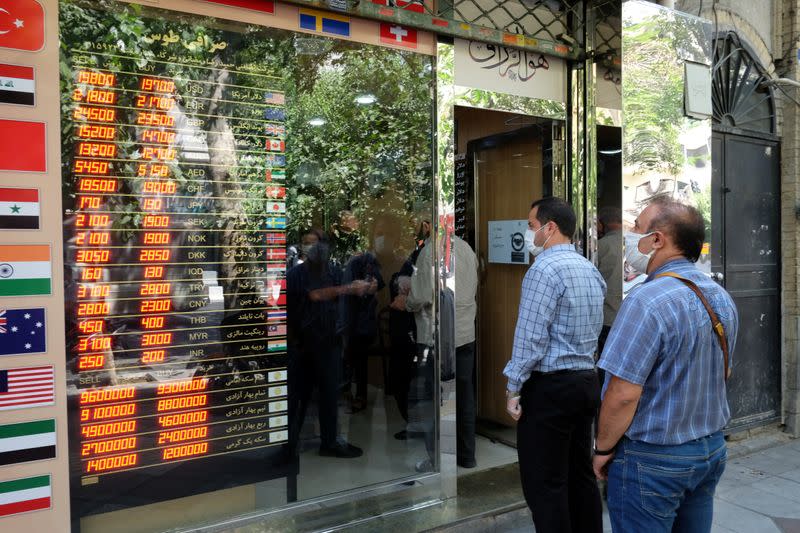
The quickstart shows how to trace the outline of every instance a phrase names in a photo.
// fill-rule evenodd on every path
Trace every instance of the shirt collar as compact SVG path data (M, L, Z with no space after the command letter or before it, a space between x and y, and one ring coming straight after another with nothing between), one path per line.
M645 281L645 283L653 280L658 275L671 270L684 270L694 268L694 264L685 258L679 258L667 262L660 267L655 271L649 275Z
M575 246L572 244L559 244L546 249L538 256L541 257L557 252L562 251L568 251L575 252Z

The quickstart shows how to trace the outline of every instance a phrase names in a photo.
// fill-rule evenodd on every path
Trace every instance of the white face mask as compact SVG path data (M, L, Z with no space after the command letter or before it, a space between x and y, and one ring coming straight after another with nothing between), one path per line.
M630 232L625 234L625 259L629 266L639 272L646 274L651 257L655 252L655 248L646 254L639 251L638 245L640 240L653 234L654 233L639 234Z
M385 236L381 235L382 236L376 236L374 240L374 250L376 254L382 254L385 248Z
M535 245L535 238L536 234L545 226L541 226L538 230L527 229L525 235L525 241L528 251L535 257L542 253L544 251L544 247L548 242L550 237L541 245Z

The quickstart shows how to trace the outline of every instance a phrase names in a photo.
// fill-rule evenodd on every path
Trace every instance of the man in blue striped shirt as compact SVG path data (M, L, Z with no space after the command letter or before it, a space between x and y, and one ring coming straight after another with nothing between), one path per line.
M626 297L611 330L599 364L607 372L595 450L594 467L597 477L608 478L608 506L614 532L707 532L711 530L714 491L725 466L726 450L722 432L730 417L725 384L726 363L721 342L712 327L711 317L699 295L682 281L662 274L672 273L694 283L724 327L728 348L733 351L738 327L738 313L730 294L695 267L704 241L704 222L698 210L671 200L660 200L646 207L637 218L634 232L626 237L626 258L633 267L648 274L647 280Z
M603 320L603 307L606 285L599 271L576 251L570 240L576 229L576 216L568 203L556 198L546 198L533 203L528 219L529 225L525 241L536 260L524 277L512 355L503 373L508 378L507 411L517 422L517 446L523 491L538 533L560 532L600 533L602 529L601 503L591 464L592 422L599 404L599 385L594 368L594 355Z

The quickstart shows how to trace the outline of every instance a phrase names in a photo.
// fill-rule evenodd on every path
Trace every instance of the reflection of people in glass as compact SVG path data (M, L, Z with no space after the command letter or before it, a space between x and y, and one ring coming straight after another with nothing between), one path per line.
M603 311L604 318L603 326L598 343L598 353L601 353L610 328L613 323L622 300L623 257L622 230L622 213L620 208L608 206L600 209L598 213L598 268L607 285L607 290L604 302Z
M356 251L345 266L343 280L344 284L349 284L354 281L365 281L369 286L364 294L350 294L340 298L341 312L341 328L344 334L346 360L353 371L356 384L356 393L351 404L351 412L363 411L367 404L367 382L369 349L374 343L378 329L376 293L385 286L376 255L369 251Z
M290 422L293 426L290 437L292 446L297 446L307 407L314 389L318 388L319 400L318 405L321 439L319 453L323 456L351 458L361 456L363 451L338 436L338 391L342 360L342 346L340 332L337 327L338 321L338 300L341 295L363 296L369 288L369 283L359 279L347 285L341 283L342 273L330 260L330 243L325 232L314 228L302 236L303 255L307 259L287 272L288 320L290 371Z

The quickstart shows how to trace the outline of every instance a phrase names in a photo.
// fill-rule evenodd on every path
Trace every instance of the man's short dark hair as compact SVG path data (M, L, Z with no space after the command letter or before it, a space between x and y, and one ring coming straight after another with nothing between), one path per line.
M659 198L649 204L657 207L657 212L651 221L650 226L646 231L660 231L670 236L675 245L688 260L695 262L699 259L705 239L705 224L701 213L695 208L668 198Z
M622 224L622 212L620 208L612 206L606 206L599 209L598 214L598 221L606 226L610 224Z
M576 216L572 207L565 200L555 197L546 197L531 203L531 209L538 208L536 217L539 223L543 225L551 221L557 225L561 234L572 239L576 229Z

